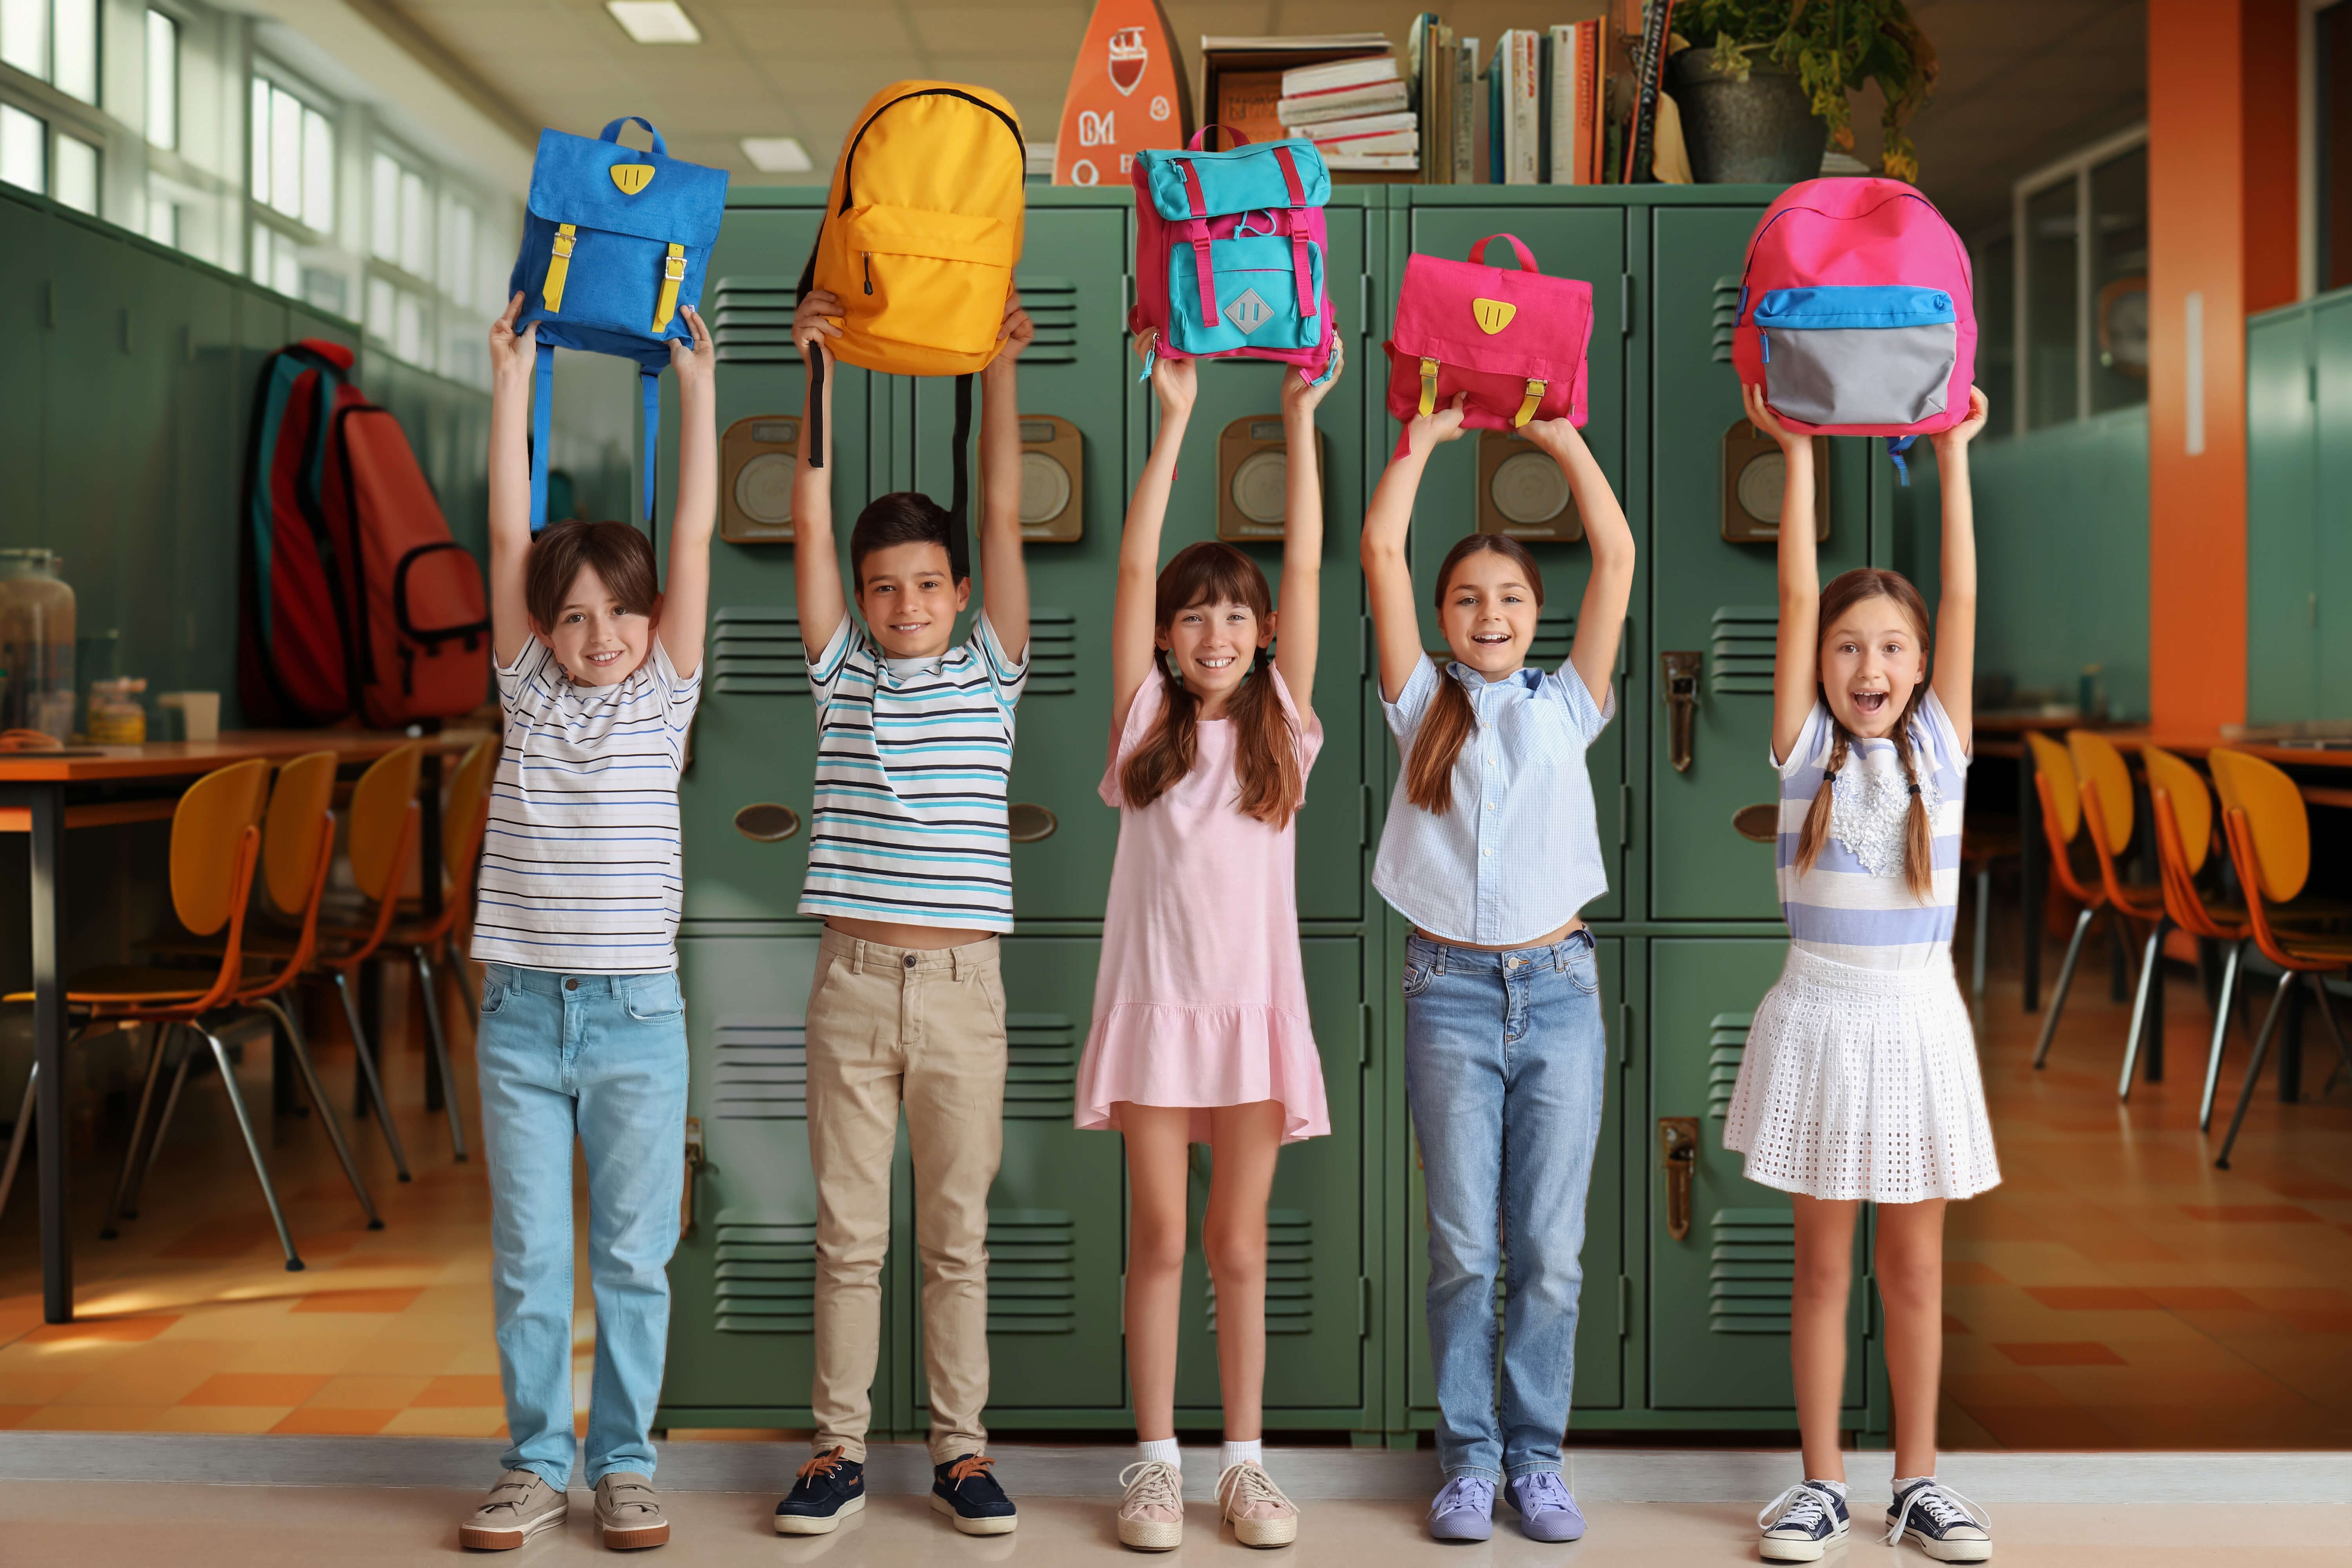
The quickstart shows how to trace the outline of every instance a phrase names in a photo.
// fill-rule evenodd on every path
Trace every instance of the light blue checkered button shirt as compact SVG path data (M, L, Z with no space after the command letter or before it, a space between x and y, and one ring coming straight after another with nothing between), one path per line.
M1585 752L1615 713L1613 688L1605 707L1597 705L1571 664L1552 671L1528 667L1493 683L1457 661L1443 675L1424 654L1395 701L1382 703L1390 727L1406 758L1444 678L1461 681L1478 721L1454 763L1451 809L1436 816L1409 803L1401 769L1374 868L1374 888L1413 925L1440 939L1489 947L1531 942L1558 929L1607 889Z

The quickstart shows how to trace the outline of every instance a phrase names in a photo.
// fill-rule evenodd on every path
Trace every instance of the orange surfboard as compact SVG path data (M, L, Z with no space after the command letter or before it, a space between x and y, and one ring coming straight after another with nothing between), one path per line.
M1160 0L1097 0L1075 67L1057 133L1054 183L1075 185L1124 185L1130 181L1134 153L1146 149L1181 147L1192 130L1192 117L1188 79Z

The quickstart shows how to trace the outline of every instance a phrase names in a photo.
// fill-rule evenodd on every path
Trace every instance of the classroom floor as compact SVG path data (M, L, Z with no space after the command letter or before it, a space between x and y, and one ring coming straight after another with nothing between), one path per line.
M2316 1100L2333 1055L2313 1021L2303 1105L2280 1106L2264 1079L2231 1173L2216 1172L2194 1121L2210 1016L2185 971L2169 982L2169 1079L2117 1105L2113 1089L2126 1008L2110 1000L2103 965L2078 984L2045 1072L2029 1068L2039 1017L2020 1013L2016 975L1996 970L1984 1009L1986 1079L2005 1178L1996 1191L1951 1210L1943 1441L1952 1448L2352 1448L2352 1085ZM115 1243L97 1239L107 1183L84 1179L77 1189L79 1321L52 1328L39 1321L37 1236L28 1183L0 1218L0 1428L491 1436L504 1431L488 1283L488 1199L480 1163L453 1163L445 1123L425 1110L419 1033L394 985L387 985L391 1089L416 1180L401 1185L372 1125L355 1139L387 1228L369 1233L317 1125L278 1117L270 1157L307 1270L286 1272L218 1083L194 1081L140 1215ZM583 1277L575 1323L575 1383L583 1402L593 1330ZM352 1056L329 1035L319 1048L322 1076L347 1097ZM2234 1033L2224 1112L2247 1045ZM458 1025L459 1077L470 1077L470 1032ZM250 1068L248 1100L267 1104L259 1067Z

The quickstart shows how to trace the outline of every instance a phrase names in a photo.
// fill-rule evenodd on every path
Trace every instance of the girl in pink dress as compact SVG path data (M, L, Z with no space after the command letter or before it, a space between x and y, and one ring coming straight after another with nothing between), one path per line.
M1194 542L1156 573L1162 523L1196 385L1193 361L1159 357L1151 374L1160 426L1126 519L1114 615L1112 742L1101 798L1122 811L1090 1034L1078 1072L1076 1125L1124 1133L1131 1198L1125 1329L1141 1454L1124 1474L1118 1535L1129 1547L1166 1551L1182 1539L1181 1478L1172 1415L1191 1142L1210 1143L1213 1173L1202 1238L1218 1299L1218 1353L1226 1435L1218 1487L1221 1513L1244 1545L1279 1545L1296 1539L1298 1512L1264 1471L1260 1439L1267 1205L1279 1146L1330 1131L1319 1061L1309 1024L1295 898L1295 816L1323 735L1312 710L1323 525L1313 414L1339 369L1336 354L1330 376L1316 386L1286 371L1282 403L1289 460L1281 611L1256 563L1229 544Z

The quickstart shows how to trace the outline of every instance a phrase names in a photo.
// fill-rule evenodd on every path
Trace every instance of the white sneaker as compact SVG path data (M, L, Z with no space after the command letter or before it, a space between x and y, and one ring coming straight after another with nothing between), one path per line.
M1931 1559L1949 1563L1981 1563L1992 1557L1988 1518L1970 1500L1931 1479L1917 1481L1896 1495L1888 1510L1889 1529L1885 1540L1888 1544L1914 1543Z
M1843 1545L1851 1530L1846 1502L1831 1485L1808 1480L1787 1489L1759 1513L1758 1522L1763 1532L1759 1543L1759 1557L1770 1563L1804 1563L1820 1561L1832 1547Z
M1220 1475L1217 1489L1222 1521L1233 1523L1238 1543L1254 1548L1288 1545L1297 1539L1299 1512L1260 1465L1244 1461L1229 1467Z
M1147 1460L1135 1463L1123 1469L1118 1479L1126 1491L1117 1514L1118 1536L1123 1545L1141 1551L1167 1551L1181 1546L1183 1528L1183 1507L1181 1469L1165 1460Z
M521 1547L532 1535L562 1526L568 1511L568 1499L532 1470L514 1469L503 1472L499 1480L460 1528L460 1547L476 1550L509 1550Z

